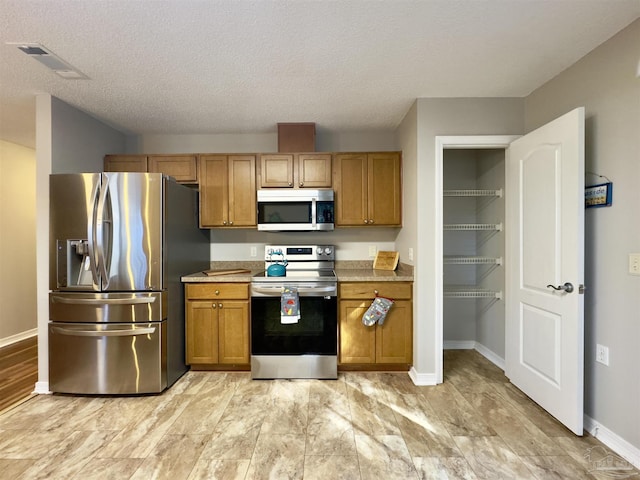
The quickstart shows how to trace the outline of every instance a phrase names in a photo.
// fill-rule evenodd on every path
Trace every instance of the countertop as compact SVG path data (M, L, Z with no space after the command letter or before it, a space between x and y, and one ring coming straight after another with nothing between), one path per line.
M371 261L336 261L335 272L339 282L393 281L412 282L414 279L412 266L401 263L395 271L383 270L373 270ZM264 271L264 264L259 262L212 262L211 270L238 269L248 269L250 273L241 273L209 276L202 272L197 272L181 277L183 283L215 283L236 282L243 283L250 282L253 276Z

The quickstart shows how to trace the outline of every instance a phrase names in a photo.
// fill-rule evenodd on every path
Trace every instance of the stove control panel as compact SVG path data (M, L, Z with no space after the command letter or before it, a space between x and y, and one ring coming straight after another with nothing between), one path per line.
M288 262L305 261L335 261L335 246L331 245L267 245L265 248L265 261L269 261L284 257Z

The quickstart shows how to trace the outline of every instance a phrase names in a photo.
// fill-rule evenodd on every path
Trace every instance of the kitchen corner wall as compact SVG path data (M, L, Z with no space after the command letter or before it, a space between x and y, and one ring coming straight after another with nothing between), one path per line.
M31 337L36 333L37 322L35 297L36 293L36 257L35 253L36 209L36 153L33 149L0 140L0 233L0 287L0 347Z

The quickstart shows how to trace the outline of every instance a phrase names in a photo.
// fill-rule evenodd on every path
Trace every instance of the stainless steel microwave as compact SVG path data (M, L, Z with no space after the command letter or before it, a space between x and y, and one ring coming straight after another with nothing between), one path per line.
M318 189L261 189L257 193L258 230L265 231L329 231L334 229L334 191Z

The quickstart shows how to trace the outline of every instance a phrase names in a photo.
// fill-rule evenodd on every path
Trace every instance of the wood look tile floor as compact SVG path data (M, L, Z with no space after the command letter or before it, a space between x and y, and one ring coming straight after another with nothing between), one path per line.
M499 369L475 351L446 351L445 356L445 383L435 387L416 387L405 373L341 373L337 381L303 380L252 381L247 373L189 372L163 395L113 398L40 395L0 415L0 479L270 479L349 479L609 479L612 471L603 469L599 462L612 453L592 436L576 437L510 384ZM639 478L640 472L621 464L618 478Z

